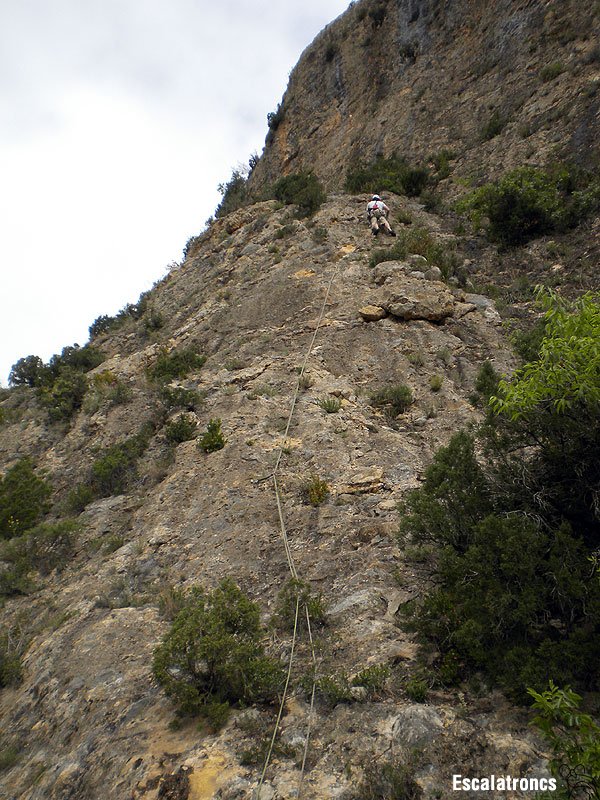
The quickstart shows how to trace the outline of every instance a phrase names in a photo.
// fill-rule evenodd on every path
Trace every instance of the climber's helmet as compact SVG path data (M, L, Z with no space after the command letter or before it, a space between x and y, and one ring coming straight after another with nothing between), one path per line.
M375 194L372 198L373 201L380 201L381 199L379 195Z

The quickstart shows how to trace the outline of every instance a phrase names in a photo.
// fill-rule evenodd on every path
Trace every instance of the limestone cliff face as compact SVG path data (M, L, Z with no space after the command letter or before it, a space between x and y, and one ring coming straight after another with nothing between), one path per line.
M437 690L424 705L411 700L404 687L416 667L417 645L397 621L400 607L427 587L428 572L406 559L397 540L398 502L421 478L436 449L480 416L469 400L480 365L488 358L502 374L515 366L499 314L490 298L445 282L418 254L368 267L374 246L364 215L364 198L337 192L352 160L395 152L416 160L447 147L455 152L454 191L461 175L475 180L519 163L548 159L559 146L584 162L597 144L600 60L591 35L598 22L598 3L435 0L361 0L315 39L292 74L276 129L249 180L255 190L289 172L314 168L329 188L328 203L309 221L271 201L255 203L216 221L189 245L186 260L150 292L147 314L93 340L105 359L87 378L92 386L81 409L66 423L51 423L32 389L21 387L0 396L0 474L25 456L46 472L53 487L51 521L65 516L69 490L85 478L100 453L147 427L148 444L131 479L116 494L89 501L79 515L74 550L51 574L33 574L30 587L9 595L0 611L2 641L22 652L23 681L0 690L0 796L16 800L247 800L254 799L262 764L246 755L261 748L273 732L275 708L237 709L223 731L213 735L189 722L172 729L173 706L151 677L152 652L169 626L159 607L166 587L212 586L230 576L260 605L264 623L271 621L288 569L270 473L280 452L283 507L296 569L327 605L327 624L319 633L319 675L357 674L369 666L385 664L392 673L386 688L373 698L358 685L351 701L331 707L317 701L302 797L307 800L353 799L366 762L409 763L418 750L413 772L426 800L450 797L452 773L544 776L548 765L523 713L484 685L479 693ZM169 388L198 391L203 398L190 413L201 432L213 418L221 418L226 447L208 455L192 440L169 446L165 427L178 416L147 376L159 353L191 347L207 360ZM266 776L261 800L288 800L296 795L310 710L302 683L311 663L306 640L299 641L276 756ZM457 244L462 284L482 273L512 281L518 270L493 249L458 240L447 222L411 200L386 195L395 222L422 228L447 249ZM372 393L397 382L409 385L415 402L393 421L370 403ZM313 474L327 482L331 493L319 508L305 503L302 486ZM287 663L291 637L275 629L266 643L271 654ZM546 245L534 242L521 257L547 271ZM300 367L307 357L307 370L287 437L285 433ZM480 132L495 111L504 125L498 135L484 140ZM124 386L118 404L93 387ZM323 400L339 403L338 413L325 413ZM555 277L568 271L554 263Z
M288 572L271 482L263 481L283 445L280 475L284 508L296 569L326 602L328 625L319 632L319 673L356 673L373 664L388 664L393 676L387 690L369 701L358 687L355 702L330 708L317 703L303 795L307 800L353 796L364 763L374 757L405 761L417 747L422 755L416 776L428 799L448 795L452 773L476 762L481 773L544 774L544 765L527 723L497 692L464 699L440 690L424 706L413 702L402 689L403 679L414 667L417 647L397 623L397 608L422 589L424 577L404 560L396 540L397 502L417 481L435 449L478 415L468 400L480 363L489 357L500 371L511 370L511 358L493 302L425 278L421 256L367 267L372 245L360 197L334 195L313 221L299 222L271 201L242 209L217 222L191 246L186 262L151 292L150 302L166 323L151 335L140 320L96 339L106 358L93 374L111 374L130 388L125 402L88 404L66 425L49 425L29 388L18 389L5 399L0 447L3 469L27 455L48 472L54 488L54 515L61 515L67 491L84 476L99 452L153 422L153 433L136 475L122 494L95 500L79 515L75 552L51 575L37 575L30 594L10 596L1 612L4 629L23 632L23 682L0 693L4 740L18 747L17 762L0 774L0 795L16 800L144 800L254 797L261 766L241 756L270 736L275 717L272 707L238 711L220 735L199 731L193 722L170 731L174 707L151 678L151 655L169 624L159 612L159 596L166 585L210 587L230 575L259 603L267 622ZM160 399L144 373L162 346L170 350L191 345L207 356L206 364L173 385L202 391L206 398L194 413L201 430L211 418L220 417L227 442L223 449L207 456L193 440L167 447ZM295 796L309 708L299 684L311 665L305 640L297 647L292 690L282 723L281 744L260 797L284 799ZM368 402L373 391L398 380L410 385L415 401L394 424ZM297 381L330 283L331 289L287 440L282 437ZM317 509L303 502L302 486L310 475L319 475L330 487L330 497ZM451 238L416 202L390 200L446 243ZM269 643L270 652L286 661L291 638L278 632ZM339 412L326 414L318 401L338 398ZM378 309L372 322L367 307Z
M455 175L477 180L523 163L542 163L560 153L574 158L589 166L598 149L600 88L600 57L596 35L600 22L597 4L558 0L361 0L325 29L305 51L292 74L282 103L279 126L269 133L263 155L250 180L256 190L288 172L312 169L331 187L342 187L348 167L357 160L396 153L414 161L448 148L456 155ZM489 139L484 128L497 119L498 134Z

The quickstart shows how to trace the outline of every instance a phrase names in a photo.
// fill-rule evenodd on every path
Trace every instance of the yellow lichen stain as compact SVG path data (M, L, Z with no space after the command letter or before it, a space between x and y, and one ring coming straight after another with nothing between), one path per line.
M199 767L195 767L193 772L190 775L190 792L188 800L211 800L222 782L220 779L224 778L228 771L225 768L225 760L223 756L219 755L210 755L206 761Z
M315 270L309 269L301 269L294 273L293 278L299 279L311 277L315 275Z
M349 245L345 245L340 248L340 253L343 255L347 255L354 252L356 250L356 246L351 244L347 244Z
M304 440L297 438L292 438L278 437L273 441L264 444L263 449L270 450L282 448L287 449L296 449L302 446Z

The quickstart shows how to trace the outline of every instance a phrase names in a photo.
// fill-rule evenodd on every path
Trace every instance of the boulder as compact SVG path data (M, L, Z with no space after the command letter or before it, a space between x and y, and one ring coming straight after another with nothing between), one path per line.
M374 305L367 305L359 309L359 313L365 322L378 321L386 316L386 311L382 307Z
M431 743L443 730L443 722L437 711L432 707L418 704L414 704L402 710L393 722L392 731L392 736L395 743L409 751L415 748L421 748Z
M395 317L405 320L415 320L420 319L434 322L438 322L453 315L455 301L451 293L440 283L426 282L405 275L400 288L390 287L381 305L386 311Z

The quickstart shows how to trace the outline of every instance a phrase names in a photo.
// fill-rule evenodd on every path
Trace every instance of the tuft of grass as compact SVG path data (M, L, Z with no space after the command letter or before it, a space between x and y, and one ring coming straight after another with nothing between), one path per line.
M437 375L432 375L429 382L431 391L436 392L440 391L442 387L444 379L443 376Z
M299 380L299 388L304 391L307 390L313 386L313 380L307 374L303 374Z
M319 399L317 403L322 410L329 414L337 413L340 409L342 404L340 398L332 396L334 397L324 397Z
M324 625L326 618L326 609L321 595L313 594L311 587L307 582L294 578L290 578L279 593L276 616L276 622L282 628L293 631L296 615L296 604L298 600L298 629L303 631L307 626L306 616L308 611L311 625Z
M500 134L505 127L508 121L506 117L499 111L495 110L487 121L480 130L480 139L483 141L488 141Z
M394 419L400 414L407 410L413 401L412 391L406 384L395 384L383 388L371 395L370 404L375 408L382 409L388 418Z
M311 475L304 484L302 488L302 493L305 500L307 502L311 505L316 507L322 504L330 494L330 490L328 484L317 475Z
M6 771L13 767L17 762L19 758L19 749L14 745L6 745L3 741L0 745L0 772Z
M405 690L408 697L415 702L420 703L425 703L428 697L429 689L427 684L424 680L417 678L412 678L406 683Z
M562 62L558 61L545 66L540 72L540 77L543 82L549 82L555 79L564 72L566 68Z
M350 684L355 687L364 687L367 691L367 696L371 699L382 693L386 682L390 675L390 669L388 665L384 664L376 664L364 669L355 675Z

